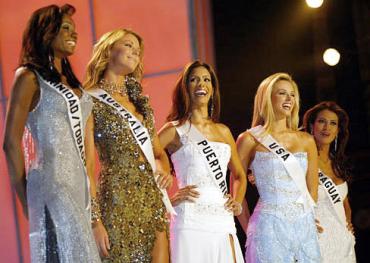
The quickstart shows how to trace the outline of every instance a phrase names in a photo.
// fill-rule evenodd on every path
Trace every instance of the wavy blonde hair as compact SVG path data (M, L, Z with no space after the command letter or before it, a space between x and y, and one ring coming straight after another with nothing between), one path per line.
M117 29L106 33L102 36L94 46L92 57L87 66L86 74L85 79L83 85L85 89L89 89L96 85L102 78L109 62L110 58L111 50L114 44L127 34L131 34L135 36L138 40L140 47L140 60L138 65L136 69L128 75L135 78L139 82L141 81L143 73L143 39L136 33L130 30L126 29Z
M278 81L283 80L288 81L292 85L295 95L295 101L291 115L287 119L287 127L295 131L299 130L298 129L299 119L299 109L300 103L298 87L296 83L289 74L285 73L276 73L264 79L259 86L254 100L254 110L253 114L252 127L262 125L267 133L271 131L271 126L273 121L275 121L275 114L273 108L271 99L272 93L274 86Z

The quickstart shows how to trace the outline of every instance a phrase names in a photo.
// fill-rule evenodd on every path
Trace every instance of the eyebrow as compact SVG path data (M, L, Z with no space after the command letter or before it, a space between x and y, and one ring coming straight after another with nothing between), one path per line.
M295 91L294 90L290 91L287 91L289 90L282 88L280 88L276 91L280 92L278 91L286 91L291 93L295 93Z
M338 119L328 119L324 117L318 117L319 120L323 119L326 120L337 122L340 120Z

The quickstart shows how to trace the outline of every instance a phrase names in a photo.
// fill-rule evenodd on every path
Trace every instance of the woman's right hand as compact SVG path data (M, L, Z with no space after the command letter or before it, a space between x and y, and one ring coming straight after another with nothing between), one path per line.
M195 199L199 197L199 192L194 189L198 187L195 185L189 185L187 186L179 189L170 199L173 206L176 206L182 202L185 201L195 202Z
M324 231L323 227L320 225L320 221L317 219L315 219L316 228L318 233L323 233Z
M110 245L108 235L106 230L104 226L101 221L99 221L93 223L93 232L98 249L101 257L108 257L109 255L108 250L110 250Z

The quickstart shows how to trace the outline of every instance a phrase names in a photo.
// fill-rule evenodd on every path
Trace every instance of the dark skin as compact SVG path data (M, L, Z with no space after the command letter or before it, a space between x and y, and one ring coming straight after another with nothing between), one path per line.
M26 176L24 159L22 147L22 138L28 115L38 104L40 95L40 88L35 73L26 68L22 67L17 70L13 84L6 117L4 141L3 148L5 153L8 169L12 184L21 203L25 216L28 217L27 208L26 181ZM62 69L61 62L63 58L73 54L74 46L77 36L75 29L74 22L68 14L63 17L61 28L58 34L52 43L52 47L54 51L54 67L61 75ZM66 80L65 76L62 76L62 81L66 86L70 88ZM81 90L77 89L73 89L76 95L81 96Z

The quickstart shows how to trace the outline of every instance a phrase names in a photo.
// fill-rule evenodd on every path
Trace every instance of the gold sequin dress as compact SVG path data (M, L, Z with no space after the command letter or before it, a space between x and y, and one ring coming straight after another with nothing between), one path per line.
M151 262L151 254L155 239L155 231L168 231L168 224L165 207L162 201L162 196L156 185L151 167L145 158L131 133L127 121L122 118L115 109L95 99L93 108L94 120L94 131L95 143L97 147L101 166L101 170L97 195L102 215L102 221L108 233L111 246L110 255L104 262ZM152 137L154 132L153 116L152 111L143 122Z

